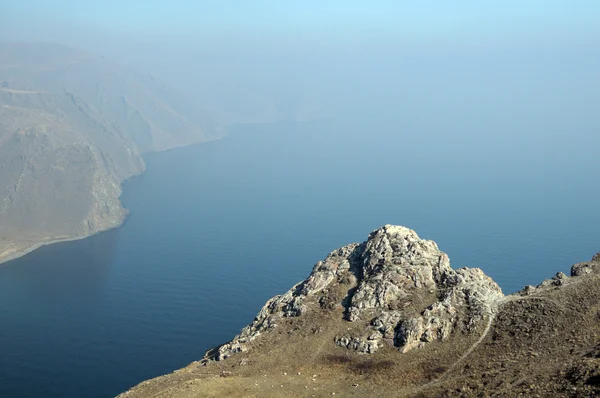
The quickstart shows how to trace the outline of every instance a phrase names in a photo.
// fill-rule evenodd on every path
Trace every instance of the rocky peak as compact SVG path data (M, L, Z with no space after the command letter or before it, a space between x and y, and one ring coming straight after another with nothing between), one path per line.
M437 284L441 283L443 276L451 271L448 256L440 251L434 241L421 240L415 232L405 227L387 225L370 234L369 238L364 245L365 249L362 254L361 279L356 292L352 298L348 316L348 320L352 321L357 320L365 309L394 309L400 305L399 301L409 298L415 290L435 289Z
M242 330L231 342L208 352L205 359L224 359L236 352L249 350L253 340L275 328L285 318L302 317L339 306L344 310L340 313L348 323L347 331L336 337L332 344L367 353L375 352L383 344L390 344L398 347L404 352L432 341L445 339L453 333L472 330L494 311L495 305L503 295L499 286L479 269L464 268L456 270L451 269L448 256L439 250L435 242L421 239L414 231L405 227L387 225L372 232L366 242L351 244L334 251L315 265L309 277L284 294L270 299L257 315L253 322ZM332 292L342 292L340 297Z

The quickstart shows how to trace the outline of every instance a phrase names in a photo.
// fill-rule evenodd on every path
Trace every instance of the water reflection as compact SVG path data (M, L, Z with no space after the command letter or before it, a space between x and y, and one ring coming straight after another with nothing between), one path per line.
M0 269L0 298L10 290L10 296L14 299L16 291L25 300L31 299L46 305L56 302L60 303L66 300L79 300L82 296L87 299L101 291L114 260L114 252L120 229L114 229L89 238L77 241L60 243L42 247L27 255L7 263Z

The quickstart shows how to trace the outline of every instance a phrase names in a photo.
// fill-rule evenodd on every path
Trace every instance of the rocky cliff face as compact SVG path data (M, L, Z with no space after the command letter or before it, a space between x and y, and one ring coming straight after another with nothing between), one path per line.
M415 232L405 227L387 225L371 233L367 241L346 246L331 253L322 261L316 264L310 276L283 295L275 297L267 302L253 322L231 341L207 356L218 360L225 359L234 353L248 349L248 343L257 338L263 333L276 327L283 318L300 317L319 308L334 305L328 293L339 288L340 284L351 286L343 300L346 320L352 323L364 325L355 332L340 334L333 343L346 348L367 353L374 353L384 344L398 346L404 352L436 340L445 340L453 333L471 331L490 314L498 301L503 295L499 286L479 269L452 269L447 255L439 250L435 242L421 239Z
M600 394L600 360L598 356L598 334L600 307L600 252L587 262L574 264L570 276L560 273L536 286L529 286L516 294L504 296L496 283L477 268L451 269L447 255L440 251L434 242L420 239L414 231L403 227L387 225L370 234L365 242L352 244L334 251L315 265L309 277L285 293L268 301L250 325L228 343L208 351L203 359L171 374L145 382L120 396L135 397L261 396L374 396L407 397L553 396L590 397Z

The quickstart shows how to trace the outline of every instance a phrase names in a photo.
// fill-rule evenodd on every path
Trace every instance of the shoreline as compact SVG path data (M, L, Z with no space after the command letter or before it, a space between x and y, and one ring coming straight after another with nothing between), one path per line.
M53 238L32 244L21 250L19 250L5 257L0 257L0 268L6 266L7 263L22 257L42 247L55 244L81 240L86 239L111 230L124 226L129 218L129 211L125 209L126 212L122 219L119 223L106 229L102 229L86 235L74 236L57 238ZM143 174L141 173L135 176ZM130 178L136 177L134 176Z
M5 257L0 257L0 267L4 266L9 262L15 260L24 256L44 246L54 244L85 239L103 231L97 231L99 232L86 236L68 237L53 239L45 241L38 242L26 247L25 249L19 250Z
M122 194L124 184L131 179L138 177L146 173L145 163L143 170L139 173L133 175L120 182L121 194L118 199L122 209L124 209L125 213L120 221L113 226L93 232L89 234L77 236L67 236L59 238L47 238L47 240L42 240L38 242L33 242L22 249L16 249L16 251L3 257L3 254L0 254L0 268L5 266L12 261L25 256L30 253L42 247L49 245L74 241L81 240L92 237L98 234L112 230L124 226L129 218L130 212L124 207L120 197ZM186 144L144 154L141 156L149 155L157 153L161 153L207 143L221 140L227 136L225 133L224 135L213 138L209 140ZM7 239L6 242L18 244L18 240L12 241ZM4 252L8 252L13 249L8 249Z
M110 228L102 229L86 235L55 238L48 238L48 240L42 240L31 244L22 249L18 249L14 252L4 257L0 254L0 267L4 267L8 263L24 256L44 246L61 243L85 239L110 230L124 226L129 217L129 210L124 207L119 195L119 200L121 207L125 210L125 214L122 220ZM220 128L219 133L205 140L183 144L141 154L143 159L145 156L172 151L205 144L220 141L230 136L230 130L238 126L249 125L273 124L278 122L259 122L255 123L230 123ZM140 176L146 173L145 163L143 170L139 173L132 175L120 182L121 192L123 191L123 185L129 180ZM313 120L301 121L295 123L305 123L315 121ZM18 240L13 241L7 240L9 242L19 244ZM9 249L4 252L11 250Z

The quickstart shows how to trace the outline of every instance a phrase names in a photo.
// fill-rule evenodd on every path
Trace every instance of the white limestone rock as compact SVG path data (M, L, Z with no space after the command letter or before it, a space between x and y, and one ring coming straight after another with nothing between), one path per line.
M405 227L387 225L372 232L367 241L361 244L355 243L336 250L315 265L309 277L285 293L268 301L250 325L246 327L230 342L207 354L206 359L224 359L234 353L246 350L250 342L268 330L276 327L281 318L302 316L311 311L322 311L325 307L324 292L340 283L342 278L355 284L343 301L346 308L344 318L350 322L364 321L367 326L362 334L336 336L334 343L339 346L365 353L374 353L387 341L405 351L432 341L445 339L456 331L470 332L493 311L495 305L503 295L498 285L478 268L452 269L447 255L439 250L435 242L421 239L415 232Z

